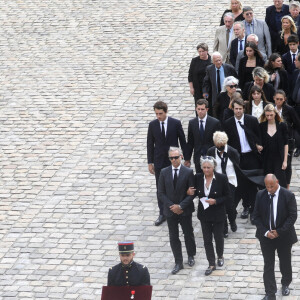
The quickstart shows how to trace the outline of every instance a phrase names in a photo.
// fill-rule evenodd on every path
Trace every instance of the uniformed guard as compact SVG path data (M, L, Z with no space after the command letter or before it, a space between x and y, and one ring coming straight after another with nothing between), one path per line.
M147 267L133 261L135 255L134 248L134 243L126 241L124 242L119 242L118 244L121 263L120 263L109 269L108 276L108 281L107 286L133 286L150 285L150 275L148 271Z

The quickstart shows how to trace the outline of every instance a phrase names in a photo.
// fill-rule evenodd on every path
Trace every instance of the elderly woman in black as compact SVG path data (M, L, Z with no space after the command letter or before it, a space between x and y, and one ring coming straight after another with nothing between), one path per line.
M298 145L300 141L300 120L295 110L290 106L286 102L286 93L282 90L277 90L274 96L275 108L280 116L287 125L288 133L288 155L286 172L286 176L287 188L289 188L291 179L292 171L291 163L292 163L293 152L295 148L296 140Z
M200 160L201 166L203 173L197 173L195 176L195 189L191 188L188 191L189 196L194 194L199 197L198 213L197 216L201 223L205 249L207 258L209 265L208 269L205 271L205 275L210 275L216 268L215 254L213 244L213 236L215 240L217 256L217 265L222 267L224 263L223 250L224 252L224 238L223 234L224 226L224 221L226 217L225 204L229 199L230 195L229 184L226 175L214 172L217 162L212 156L203 156Z
M223 119L223 115L224 111L229 105L231 97L238 87L239 80L232 76L229 76L224 79L222 92L218 95L217 99L213 107L213 117L219 119L222 123Z
M264 111L260 119L260 128L262 140L263 153L263 167L265 175L270 173L274 174L278 179L281 186L286 188L287 184L285 171L287 167L288 149L288 133L287 126L282 120L274 106L272 104L268 104L264 109Z
M193 95L196 105L196 101L202 98L203 98L203 94L202 90L203 80L205 76L206 72L206 68L207 66L212 64L211 57L208 53L208 47L206 43L200 43L197 47L198 56L192 59L190 66L188 75L188 79L190 90L191 95Z

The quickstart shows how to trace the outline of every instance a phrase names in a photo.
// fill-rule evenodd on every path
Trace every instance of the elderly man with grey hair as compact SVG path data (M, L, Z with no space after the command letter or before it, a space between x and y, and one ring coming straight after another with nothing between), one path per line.
M246 43L251 42L256 43L254 44L258 45L259 39L257 35L255 34L249 34L246 39ZM241 59L245 56L244 51L240 51L237 56L236 59L235 69L238 74L239 64ZM265 63L267 62L267 55L263 52L261 52L261 54Z
M296 26L298 28L300 24L300 15L299 17L300 11L300 6L299 2L290 2L289 5L289 10L290 14L293 19Z
M222 63L222 55L218 52L214 52L212 55L212 60L213 64L206 67L206 74L203 81L203 97L208 99L209 107L211 110L209 114L212 114L212 108L217 98L221 91L225 77L232 76L237 77L237 74L234 68L230 64Z
M233 28L234 32L236 38L232 40L230 50L230 61L233 66L235 66L236 62L236 59L239 52L243 51L246 43L246 39L245 32L244 23L242 22L236 22L233 24Z
M217 163L216 172L225 174L228 178L231 195L230 201L226 201L226 211L232 232L237 231L236 218L237 213L236 209L236 205L234 204L235 192L236 188L238 184L238 174L240 174L239 164L240 162L240 156L237 150L227 144L228 140L228 136L225 132L217 131L213 134L214 146L207 150L207 155L214 157ZM227 217L225 217L224 232L224 237L228 237L228 228Z
M169 230L170 245L175 259L175 265L172 271L172 275L178 273L183 267L183 260L181 242L179 238L179 232L178 225L180 224L183 232L188 258L188 264L191 268L195 264L194 257L196 253L196 247L192 223L192 214L194 210L193 196L187 195L187 188L194 186L194 179L193 170L181 164L182 156L181 148L174 147L170 147L169 152L169 158L171 162L171 166L162 169L160 175L158 185L158 196L164 205L164 214L166 217Z
M224 24L226 25L221 26L216 30L214 43L213 50L213 51L217 51L221 53L222 57L222 61L228 63L229 61L229 57L231 41L235 38L233 31L234 16L232 12L228 12L226 13L225 13L223 18L224 20Z
M224 79L222 91L218 96L216 101L213 107L213 117L219 119L221 123L223 122L224 118L223 119L224 114L224 110L229 107L229 104L232 96L236 91L238 87L239 80L233 76L229 76Z

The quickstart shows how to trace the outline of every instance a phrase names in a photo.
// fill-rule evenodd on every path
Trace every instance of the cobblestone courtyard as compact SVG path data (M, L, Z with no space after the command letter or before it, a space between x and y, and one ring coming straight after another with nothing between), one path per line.
M258 242L254 237L255 229L249 221L238 218L238 231L230 234L225 243L225 265L208 277L203 276L207 265L200 225L195 214L193 218L197 245L196 265L192 268L187 266L175 276L170 274L174 264L169 244L167 225L156 227L152 224L158 215L154 177L148 173L146 157L146 138L148 123L155 118L152 107L157 100L168 102L170 116L181 119L186 133L189 119L194 118L193 99L189 94L187 74L191 58L195 56L197 42L206 41L212 51L213 37L223 11L228 5L227 1L168 0L164 1L152 0L63 0L12 0L1 1L0 22L0 118L1 122L0 137L0 299L101 299L101 287L106 284L108 268L118 263L117 240L135 240L136 260L148 266L153 287L153 299L238 299L257 300L263 298L264 290L262 275L263 261ZM298 242L293 248L293 281L291 295L285 300L300 299L300 248ZM300 159L294 159L291 189L296 193L299 209ZM258 18L263 18L264 10L272 1L244 2L252 5ZM281 300L279 268L276 262L278 294ZM295 228L300 233L299 217Z

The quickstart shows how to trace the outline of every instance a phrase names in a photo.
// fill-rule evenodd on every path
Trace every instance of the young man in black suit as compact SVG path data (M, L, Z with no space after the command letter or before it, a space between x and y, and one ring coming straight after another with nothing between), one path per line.
M170 165L170 161L168 157L168 151L171 146L179 147L178 140L179 140L185 156L186 142L185 135L180 121L176 119L167 116L168 109L167 104L161 101L157 101L153 106L157 119L150 122L148 129L147 140L147 149L148 169L151 174L155 174L156 182L156 186L158 186L158 182L161 169L162 169ZM163 213L163 203L159 199L157 196L159 211L159 216L154 225L158 226L163 223L166 219Z
M228 144L239 152L240 156L240 168L243 170L255 170L254 172L259 174L259 170L262 169L260 154L260 151L262 151L260 130L257 118L250 115L244 114L244 101L241 99L235 99L232 104L234 112L234 116L225 121L224 126L225 131L227 134L229 139ZM257 186L252 181L248 180L244 177L240 177L235 196L235 205L237 206L241 198L243 199L243 203L244 209L241 216L243 218L248 218L249 213L252 214L254 207L255 199L257 191Z
M195 118L189 121L188 129L188 133L187 154L185 158L185 166L190 167L190 159L194 150L194 161L195 165L196 173L202 173L200 165L200 156L205 155L208 149L213 146L213 133L216 131L221 130L221 125L220 121L208 115L207 113L209 109L208 106L208 101L204 99L199 99L196 103L196 110L198 117Z
M192 223L192 214L194 210L193 196L186 195L188 188L194 186L194 179L193 170L184 166L181 164L182 154L181 149L174 147L170 147L169 154L169 158L172 165L161 170L158 186L158 194L164 205L164 214L167 218L169 233L170 243L175 260L175 266L171 274L177 274L183 267L183 260L181 242L179 238L179 234L178 225L180 224L183 232L188 258L188 265L191 266L195 265L194 257L196 253L196 247Z
M291 249L293 244L298 241L294 225L297 219L297 205L294 194L288 190L280 186L276 177L273 173L265 176L265 183L266 189L262 190L257 193L256 201L253 216L253 221L257 227L256 236L259 240L264 260L264 274L263 276L266 294L263 300L272 300L277 299L275 295L277 291L274 268L275 260L275 251L277 250L279 260L280 270L282 274L282 295L286 296L290 294L289 286L292 281Z

